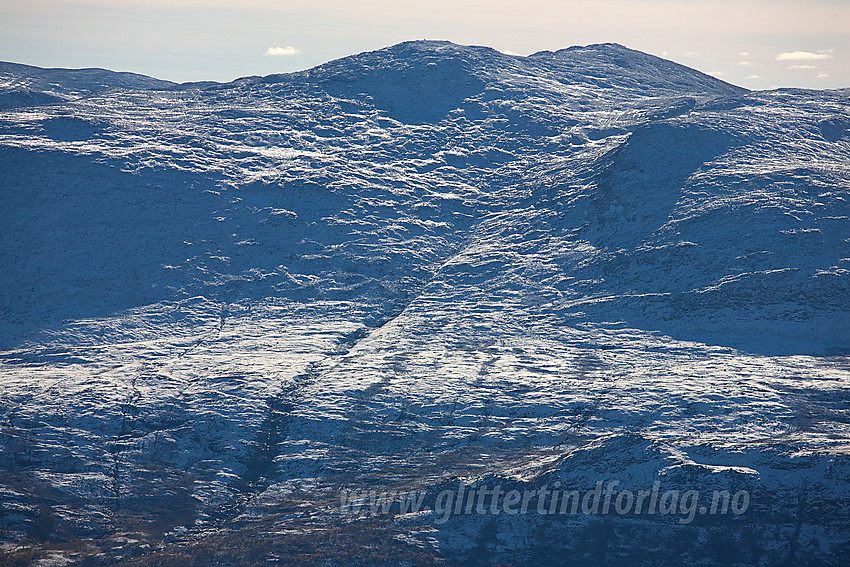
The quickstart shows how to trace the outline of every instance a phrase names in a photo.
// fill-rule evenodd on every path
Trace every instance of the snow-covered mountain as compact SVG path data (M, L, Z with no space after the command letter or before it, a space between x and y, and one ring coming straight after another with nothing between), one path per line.
M76 69L67 69L61 68L47 69L15 63L0 62L0 109L6 109L56 103L79 99L94 93L115 89L152 89L165 88L176 85L174 83L128 72L116 72L98 68Z
M2 216L0 240L0 520L4 561L86 564L433 564L844 565L850 553L850 368L850 212L848 205L850 114L847 91L748 91L674 63L610 43L521 56L443 42L417 41L334 61L305 72L179 86L141 76L0 65L6 110L0 113ZM436 513L442 491L463 486L537 491L558 485L584 491L611 480L634 492L654 486L685 492L746 491L748 510L737 514L589 514ZM346 498L371 490L423 493L431 511L346 512Z

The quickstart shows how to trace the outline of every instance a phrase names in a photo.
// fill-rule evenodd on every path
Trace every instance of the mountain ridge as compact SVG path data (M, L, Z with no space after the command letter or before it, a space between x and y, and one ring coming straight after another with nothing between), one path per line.
M432 56L448 49L455 56L462 54L473 55L486 54L491 59L502 59L529 60L542 59L550 55L559 56L593 53L640 55L640 59L645 62L663 61L669 67L688 71L718 85L726 85L731 88L731 92L748 92L742 87L738 87L685 66L631 49L616 43L602 43L583 46L573 46L555 51L540 51L527 56L507 55L487 46L468 46L441 40L414 40L400 43L373 51L339 58L313 67L306 70L287 73L240 77L229 82L198 81L183 83L177 83L126 71L115 71L99 68L83 68L75 69L39 67L20 63L0 62L0 80L5 80L4 89L21 89L18 79L26 77L31 81L26 87L37 86L43 91L50 91L48 81L54 81L52 87L56 92L67 96L76 89L83 94L90 94L106 88L151 88L155 89L218 88L226 85L256 82L269 82L302 77L316 77L340 65L344 66L367 57L401 54L409 51L411 55L427 54ZM61 101L61 96L52 102ZM477 57L479 64L483 58Z
M59 103L90 95L111 88L166 88L175 85L174 83L131 72L119 72L98 68L67 69L63 68L44 68L18 63L0 62L0 108L13 108L33 104L46 104Z

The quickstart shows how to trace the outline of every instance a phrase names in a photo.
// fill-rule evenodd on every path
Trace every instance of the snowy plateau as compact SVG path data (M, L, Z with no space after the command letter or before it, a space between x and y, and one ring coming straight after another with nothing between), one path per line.
M850 566L850 90L746 90L680 65L612 43L518 56L445 42L416 41L336 60L307 71L232 81L176 84L134 74L0 65L0 565L85 565L630 565ZM658 488L668 498L653 510L584 510L551 513L544 491L560 487L588 494L601 482L618 496ZM493 488L541 497L516 514L499 501L469 510L459 495ZM422 509L382 508L381 494L423 495ZM730 513L708 513L711 494L736 496ZM685 504L690 491L699 491L699 508Z

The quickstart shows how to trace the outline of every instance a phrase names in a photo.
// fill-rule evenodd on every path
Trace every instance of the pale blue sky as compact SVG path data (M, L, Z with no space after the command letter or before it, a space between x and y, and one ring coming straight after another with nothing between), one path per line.
M315 0L285 1L255 0L0 0L0 60L50 67L99 67L137 72L175 81L206 80L228 81L241 76L301 70L343 56L412 39L446 39L458 43L484 45L523 55L542 50L613 41L676 61L752 89L785 86L828 88L850 87L850 0L789 1L603 0L566 1L550 0L432 0L428 2Z

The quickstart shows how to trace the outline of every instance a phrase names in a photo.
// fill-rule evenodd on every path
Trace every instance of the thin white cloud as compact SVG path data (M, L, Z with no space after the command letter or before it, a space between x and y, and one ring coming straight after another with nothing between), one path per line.
M833 50L829 50L822 50L818 52L797 51L791 52L783 52L776 55L776 60L781 61L810 61L831 59Z
M813 69L817 68L813 65L809 65L796 64L788 66L789 69L802 70L806 70Z
M827 73L819 73L817 77L817 78L821 79L825 78L829 78L831 76Z
M760 79L764 78L764 76L756 74L754 74L749 76L748 75L748 79Z
M711 75L718 77L723 76L726 74L725 72L721 71L709 71L708 74Z
M272 47L268 48L265 54L268 56L294 56L300 54L301 50L296 48L292 46L288 46L284 47Z
M750 62L751 61L741 60L743 61L738 61L736 64L737 66L750 67L754 66L754 63Z
M748 57L749 55L749 53L745 51L743 51L738 53L738 56L743 57Z

